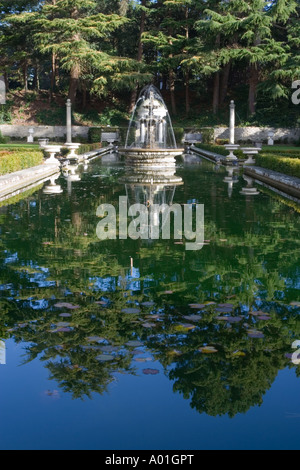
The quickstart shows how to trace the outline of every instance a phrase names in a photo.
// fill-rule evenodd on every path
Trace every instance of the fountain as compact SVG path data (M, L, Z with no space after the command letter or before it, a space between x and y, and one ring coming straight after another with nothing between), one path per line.
M168 110L160 93L153 85L149 85L142 90L135 106L128 129L125 148L119 150L126 155L126 161L130 164L141 166L145 168L162 166L167 167L175 165L175 156L181 155L185 149L178 149L171 121Z

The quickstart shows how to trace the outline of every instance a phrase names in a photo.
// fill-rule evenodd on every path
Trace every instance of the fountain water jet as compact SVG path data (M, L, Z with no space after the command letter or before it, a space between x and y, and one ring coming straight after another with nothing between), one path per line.
M149 85L142 90L135 106L130 122L126 139L125 148L119 151L125 154L127 163L145 167L145 168L166 166L167 167L175 165L175 156L183 154L183 149L178 149L169 113L164 101L160 93L153 85Z

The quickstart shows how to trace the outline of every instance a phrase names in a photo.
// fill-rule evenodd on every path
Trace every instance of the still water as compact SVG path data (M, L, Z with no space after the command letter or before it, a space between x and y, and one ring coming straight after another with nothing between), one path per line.
M178 166L176 172L183 184L151 185L155 199L180 204L197 203L205 205L205 244L200 251L186 251L185 240L99 240L96 235L97 207L104 202L118 206L119 197L127 194L132 204L148 198L149 186L135 185L133 175L127 185L124 166L107 167L96 161L81 170L79 180L71 182L62 177L56 181L64 191L60 194L44 194L42 186L20 199L0 207L1 233L0 286L0 449L166 449L170 450L207 449L300 449L300 367L291 363L292 342L300 339L300 295L299 240L300 218L296 206L258 185L260 195L247 197L239 193L247 184L240 175L233 184L225 180L226 171L207 162L199 166Z

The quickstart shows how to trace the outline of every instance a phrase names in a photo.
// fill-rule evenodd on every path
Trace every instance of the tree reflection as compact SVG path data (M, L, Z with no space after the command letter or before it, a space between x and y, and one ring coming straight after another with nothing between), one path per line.
M44 195L41 190L22 201L1 208L0 307L0 339L14 338L15 342L26 343L26 361L41 360L61 389L76 398L92 397L93 393L104 393L118 373L136 374L137 357L146 362L149 357L159 360L172 383L174 391L182 394L198 412L214 416L226 414L233 416L261 403L266 392L271 386L279 370L291 364L285 354L291 352L292 341L300 337L297 307L289 303L298 299L299 220L292 211L288 211L279 203L266 196L262 204L247 203L234 192L230 199L226 199L226 188L211 183L210 170L197 172L197 178L190 178L190 170L182 170L180 174L186 184L175 189L174 202L185 202L196 198L206 206L206 244L200 252L185 252L184 242L177 244L172 241L158 240L150 245L146 241L116 240L99 242L96 236L96 208L103 202L117 202L119 195L125 194L118 169L108 171L99 166L100 177L85 172L80 181L73 183L72 194ZM214 348L212 353L205 352L205 345ZM67 183L62 180L61 185L65 191ZM200 191L204 187L210 187L210 191Z

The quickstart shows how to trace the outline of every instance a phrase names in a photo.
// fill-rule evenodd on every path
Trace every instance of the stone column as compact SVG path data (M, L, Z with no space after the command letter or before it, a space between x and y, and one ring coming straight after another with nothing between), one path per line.
M233 100L232 100L230 104L230 136L229 143L233 145L235 144L235 104Z
M68 99L66 104L67 112L66 116L67 132L67 139L66 143L68 144L72 143L72 104L70 99Z
M164 143L164 122L162 119L159 123L159 143L162 144Z

